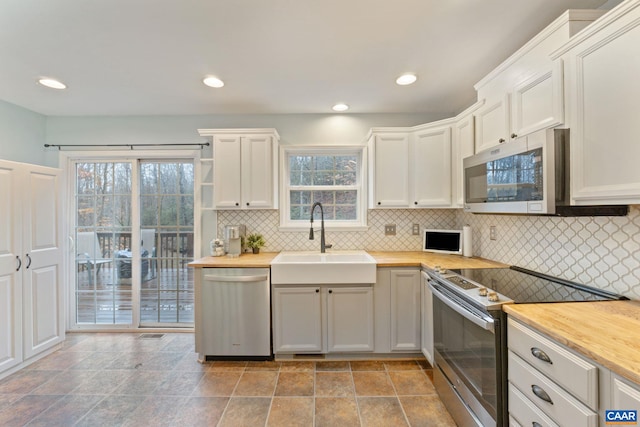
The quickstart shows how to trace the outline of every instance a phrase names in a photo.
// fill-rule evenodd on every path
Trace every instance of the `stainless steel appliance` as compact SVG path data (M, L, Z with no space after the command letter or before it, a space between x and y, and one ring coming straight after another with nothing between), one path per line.
M628 206L570 206L569 129L546 129L481 152L464 159L464 208L465 212L487 213L541 214L571 216L624 215L628 214Z
M242 250L242 240L246 233L246 227L243 225L227 225L224 229L225 251L229 257L237 257L241 254Z
M266 268L207 268L202 271L203 276L200 307L202 305L202 312L198 313L196 333L197 350L201 359L240 359L263 360L272 358L271 346L270 285L270 270Z
M438 393L454 419L459 426L508 426L507 407L506 316L501 309L502 304L526 302L591 301L621 299L625 297L601 290L517 267L494 269L438 270L427 272L433 301L434 351L435 366L434 373L434 384Z

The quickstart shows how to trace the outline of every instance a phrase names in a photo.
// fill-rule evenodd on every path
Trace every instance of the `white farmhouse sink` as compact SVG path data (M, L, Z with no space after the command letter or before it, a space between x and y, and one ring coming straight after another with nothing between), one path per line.
M271 263L271 281L275 284L360 284L376 282L376 260L364 251L334 251L325 253L313 252L289 252L285 251L276 256Z

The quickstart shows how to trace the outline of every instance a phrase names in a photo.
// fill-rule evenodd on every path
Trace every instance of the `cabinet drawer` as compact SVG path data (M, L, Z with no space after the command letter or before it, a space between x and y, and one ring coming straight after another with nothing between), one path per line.
M597 408L598 374L597 367L583 358L573 353L554 342L513 319L508 320L508 345L509 349L540 371L560 385L592 409Z
M546 414L557 423L564 426L576 425L594 427L598 424L598 415L580 402L548 378L543 375L513 352L509 351L508 360L509 372L508 379L518 390ZM551 402L544 400L541 396L544 392ZM539 391L534 394L534 388Z
M557 427L559 426L547 416L538 408L512 384L509 384L509 412L510 418L516 422L510 425L532 426L549 427Z

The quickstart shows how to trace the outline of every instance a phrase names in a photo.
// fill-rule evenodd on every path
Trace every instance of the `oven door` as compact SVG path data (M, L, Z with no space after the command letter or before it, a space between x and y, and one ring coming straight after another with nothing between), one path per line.
M452 415L463 409L471 413L460 415L461 419L455 419L459 425L478 425L487 426L496 425L500 418L498 409L501 386L499 376L499 343L493 330L500 319L496 319L467 303L458 296L432 281L430 287L433 293L434 352L437 369L434 375L443 374L440 379L440 388L436 379L436 387ZM449 406L447 400L452 401Z

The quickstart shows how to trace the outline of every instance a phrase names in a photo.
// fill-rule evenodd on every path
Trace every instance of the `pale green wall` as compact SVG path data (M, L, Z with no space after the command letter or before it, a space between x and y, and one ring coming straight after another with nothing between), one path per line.
M242 115L164 116L75 117L53 116L47 117L46 141L51 144L88 144L92 145L103 144L199 143L207 140L199 136L197 129L208 128L275 128L281 136L281 144L362 144L370 127L401 126L413 126L445 118L446 115L424 114L289 114L285 115ZM52 150L49 154L52 162L57 162L57 151Z
M0 159L28 163L51 166L57 164L57 160L50 164L44 146L46 138L46 116L31 111L10 103L0 100Z

